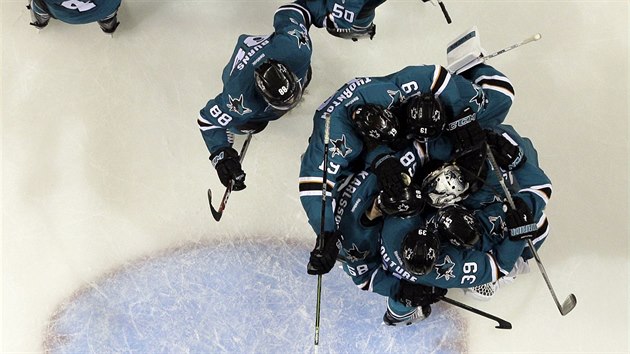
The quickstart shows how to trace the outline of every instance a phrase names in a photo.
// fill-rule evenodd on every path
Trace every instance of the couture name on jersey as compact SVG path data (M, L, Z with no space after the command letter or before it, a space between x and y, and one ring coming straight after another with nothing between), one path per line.
M413 282L417 281L418 277L414 276L404 269L400 264L402 263L399 256L397 251L394 252L394 254L398 259L398 263L393 260L389 256L386 251L385 246L381 245L380 251L382 258L383 265L385 269L390 271L395 277L407 280Z

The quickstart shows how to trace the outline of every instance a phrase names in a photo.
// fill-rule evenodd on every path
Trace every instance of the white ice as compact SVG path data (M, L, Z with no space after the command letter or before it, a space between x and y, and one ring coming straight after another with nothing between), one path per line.
M100 289L108 277L181 247L260 239L292 246L290 255L306 254L315 240L298 200L297 181L300 155L305 149L315 108L346 81L356 76L385 75L409 65L428 63L446 64L445 45L458 34L477 24L485 50L492 52L539 32L543 39L495 58L490 62L510 77L518 95L506 122L534 141L541 164L554 183L554 193L547 210L553 231L540 254L561 302L571 292L578 297L578 305L566 318L560 315L536 266L487 303L473 302L453 290L452 297L509 320L515 327L509 331L496 330L489 320L442 305L437 309L465 319L465 348L471 352L629 352L628 186L629 8L628 1L445 1L454 23L447 25L438 7L415 0L391 0L377 9L378 33L373 41L350 42L331 37L321 30L313 29L313 81L301 106L254 137L245 162L248 189L233 194L220 224L211 219L205 189L223 190L210 163L196 124L197 111L221 90L220 76L239 34L269 34L272 16L281 1L125 1L120 12L121 25L112 39L102 34L96 24L73 26L53 22L40 33L30 26L24 0L1 0L2 86L2 353L43 352L52 316L70 300ZM297 288L306 294L296 318L284 318L268 327L289 325L312 329L316 278L297 275L268 280L279 297L292 299ZM347 300L376 301L347 282L346 288L332 281L326 292L322 323L354 338L363 335L335 317L334 309L348 305ZM249 334L248 340L262 349L269 331L249 331L246 323L226 317L224 325ZM382 307L356 311L357 321L378 321ZM392 335L404 342L425 338L420 327ZM310 336L298 337L288 352L310 350ZM216 267L239 267L250 263L218 257ZM274 253L261 247L262 265L270 266ZM251 286L234 279L234 293ZM378 326L367 338L386 337ZM234 271L216 279L227 283ZM323 326L322 341L329 339ZM136 283L147 284L148 275ZM241 318L251 315L243 308Z

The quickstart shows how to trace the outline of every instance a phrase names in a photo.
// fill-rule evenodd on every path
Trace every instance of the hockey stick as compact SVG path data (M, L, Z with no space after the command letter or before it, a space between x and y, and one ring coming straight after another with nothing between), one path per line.
M452 22L451 18L445 6L441 0L423 0L423 2L425 2L430 1L435 7L437 2L437 5L438 3L445 17L448 24L451 24Z
M518 43L517 43L505 48L491 54L482 56L481 59L484 62L489 59L497 56L526 44L541 39L541 35L540 33L536 33L536 34L529 37Z
M330 123L330 114L326 113L325 114L324 150L323 163L322 190L321 224L320 230L320 234L317 241L317 250L321 250L323 247L325 227L326 198L327 190L327 172L329 143ZM316 315L314 343L316 347L319 343L319 334L320 320L321 300L322 278L321 273L318 275L317 290Z
M561 305L556 295L543 264L531 239L527 239L528 245L535 259L554 300L562 316L564 316L574 309L577 304L577 300L575 295L571 293ZM510 192L507 187L495 158L488 144L486 144L487 155L501 187L510 206L513 210L517 210Z
M438 3L443 13L448 24L451 24L452 22L452 21L448 12L447 11L445 6L441 0L438 0Z
M465 304L446 297L440 297L440 300L469 311L487 318L497 321L498 325L494 328L501 329L512 329L511 323L500 318L480 310Z
M211 209L212 214L214 218L217 222L220 221L233 187L234 181L230 180L222 198L218 211L212 206L212 193L210 188L207 192L208 197L208 201ZM239 162L242 164L244 157L246 153L252 137L253 133L248 133L245 142L244 142L240 152Z

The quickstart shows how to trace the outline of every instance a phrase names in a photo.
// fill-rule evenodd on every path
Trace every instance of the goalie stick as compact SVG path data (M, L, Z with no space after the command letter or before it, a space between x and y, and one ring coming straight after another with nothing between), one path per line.
M571 293L564 301L561 305L559 302L543 264L531 239L527 239L528 245L537 263L541 273L562 316L564 316L574 309L577 304L577 299L575 295ZM490 163L505 194L505 196L511 208L515 210L516 208L512 197L510 191L509 191L501 173L497 162L489 146L486 143L487 156Z
M212 206L212 194L211 189L208 189L207 194L210 207L213 217L217 222L220 221L233 187L234 181L230 180L222 198L218 211ZM242 164L244 157L246 153L252 137L253 133L248 133L245 142L244 142L239 155L239 162Z
M540 40L542 36L541 35L540 33L536 33L536 34L529 37L525 39L518 43L512 45L508 47L502 49L496 52L481 57L481 60L484 62L489 59L492 58L519 47L531 42L535 41Z
M324 149L323 160L322 191L321 222L320 233L317 242L317 250L321 250L323 247L325 227L326 198L327 192L327 182L328 156L329 144L330 122L330 114L325 113ZM321 301L322 279L322 275L318 273L317 289L316 312L314 345L318 348L319 341L320 319Z

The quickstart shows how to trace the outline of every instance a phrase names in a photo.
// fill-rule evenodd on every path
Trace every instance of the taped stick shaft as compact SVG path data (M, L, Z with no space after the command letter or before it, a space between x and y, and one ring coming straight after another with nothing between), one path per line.
M536 33L538 34L533 35L518 43L512 45L508 47L502 49L498 51L482 57L483 61L485 61L488 59L492 58L519 47L531 42L539 40L542 37L540 33Z

